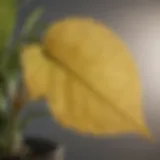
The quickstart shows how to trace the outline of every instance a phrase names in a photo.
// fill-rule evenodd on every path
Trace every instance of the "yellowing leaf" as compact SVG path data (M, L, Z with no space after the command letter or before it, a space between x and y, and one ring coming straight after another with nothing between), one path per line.
M52 67L53 71L50 78L48 101L50 110L58 121L64 126L75 129L80 132L98 135L110 135L129 132L136 132L145 135L149 135L148 131L145 126L143 120L141 98L141 89L140 82L136 67L128 50L121 40L109 29L105 26L91 19L75 18L71 18L60 21L49 28L43 38L43 43L48 55L52 58Z
M30 97L31 99L35 100L42 97L44 98L44 97L46 93L46 88L48 84L49 66L49 64L47 60L43 56L41 47L37 44L31 44L33 45L26 46L22 48L21 55L21 62L23 69L24 80Z
M99 135L115 135L125 133L139 133L146 136L150 135L143 121L141 92L140 82L136 67L128 50L121 40L109 29L105 26L91 19L75 18L69 18L52 25L47 30L42 40L42 44L45 51L43 55L39 46L31 46L22 52L22 66L24 73L25 82L32 97L37 98L41 96L45 97L48 103L50 111L57 121L63 126L67 128L73 129L78 132L86 134ZM48 54L45 57L44 54Z

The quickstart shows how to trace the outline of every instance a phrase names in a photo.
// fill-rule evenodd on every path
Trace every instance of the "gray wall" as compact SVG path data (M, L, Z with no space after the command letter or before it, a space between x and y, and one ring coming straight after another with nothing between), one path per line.
M46 137L58 142L66 144L67 148L66 160L84 160L86 159L95 160L99 159L104 160L160 160L160 147L159 143L160 139L159 132L160 134L160 111L159 107L160 101L160 66L159 62L160 56L160 1L156 0L32 0L32 2L26 6L24 6L27 0L24 0L21 8L19 20L17 27L16 36L18 36L18 32L22 25L24 19L31 10L34 9L37 4L43 4L47 6L47 12L43 17L41 21L47 22L71 15L81 15L90 16L101 19L116 32L125 41L132 52L139 69L140 74L141 76L144 93L143 94L144 109L146 120L153 134L156 139L157 143L153 144L135 135L131 135L119 136L115 138L98 139L89 137L85 137L75 134L70 131L61 128L51 119L37 119L27 126L25 132L24 130L25 135L32 135ZM47 110L46 105L41 102L27 104L22 114L23 116L34 110Z

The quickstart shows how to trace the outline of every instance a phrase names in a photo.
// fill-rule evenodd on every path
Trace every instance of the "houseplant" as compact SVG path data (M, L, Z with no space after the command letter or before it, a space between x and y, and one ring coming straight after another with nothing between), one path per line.
M26 19L26 21L22 29L19 33L19 37L15 40L14 37L14 33L21 4L21 1L17 0L0 0L0 18L1 22L0 29L0 59L1 63L0 68L0 121L0 159L5 160L13 159L17 160L21 158L22 159L33 159L44 156L44 158L54 159L58 159L59 150L57 150L58 145L57 144L46 139L36 137L24 138L21 133L25 126L30 122L33 117L37 117L46 116L46 113L32 113L25 118L19 121L19 115L26 101L26 95L22 94L25 93L21 78L19 77L20 71L19 59L18 57L19 47L23 45L26 42L35 40L34 34L31 32L34 32L32 27L36 24L36 22L44 12L44 8L40 7L36 8ZM6 19L2 18L5 14Z

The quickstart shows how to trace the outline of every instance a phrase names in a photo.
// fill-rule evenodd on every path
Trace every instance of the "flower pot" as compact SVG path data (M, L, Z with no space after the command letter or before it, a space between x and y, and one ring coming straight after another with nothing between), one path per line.
M63 148L58 145L58 144L47 139L41 138L29 137L31 138L25 138L22 143L23 144L20 149L20 150L17 154L11 155L3 155L1 158L0 156L0 160L34 160L63 160Z

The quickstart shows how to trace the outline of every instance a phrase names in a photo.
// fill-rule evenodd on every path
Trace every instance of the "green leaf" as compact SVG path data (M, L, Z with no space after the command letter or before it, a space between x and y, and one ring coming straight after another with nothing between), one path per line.
M2 55L3 55L5 51L4 50L7 44L7 42L13 30L15 22L17 10L18 7L17 2L16 0L1 0L0 3L0 23L1 21L0 30L0 49L2 52L0 53L1 59L2 61Z
M9 58L10 55L8 53L11 48L9 50L9 47L11 47L9 42L13 35L13 33L16 21L16 17L19 4L20 3L16 0L1 0L0 3L0 19L1 23L0 28L0 72L5 72L5 69L8 62ZM5 19L4 17L5 15Z
M37 21L38 21L44 12L44 8L43 7L39 7L35 9L29 16L26 21L26 22L23 27L21 34L22 37L25 37L29 35L29 34L32 30Z
M20 71L19 56L19 48L17 47L14 49L13 49L12 53L13 52L10 56L10 58L8 62L7 69L9 70L9 74L15 73Z

